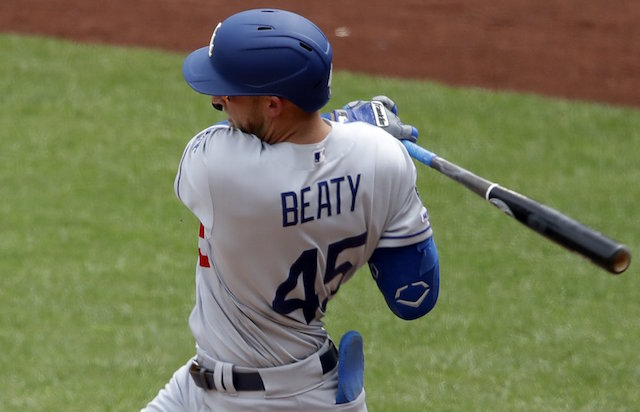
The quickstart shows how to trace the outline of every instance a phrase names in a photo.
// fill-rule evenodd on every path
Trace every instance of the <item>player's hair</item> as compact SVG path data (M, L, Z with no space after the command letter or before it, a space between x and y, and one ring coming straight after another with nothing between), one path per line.
M184 61L183 74L188 84L196 91L208 95L223 96L246 95L271 95L286 98L306 112L314 112L325 105L330 97L332 62L332 48L324 33L313 23L304 17L288 11L272 9L256 9L240 12L229 17L216 26L209 46L194 51Z

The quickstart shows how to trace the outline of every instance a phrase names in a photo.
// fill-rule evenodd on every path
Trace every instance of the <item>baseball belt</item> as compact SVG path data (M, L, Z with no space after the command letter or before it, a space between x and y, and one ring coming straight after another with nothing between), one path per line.
M232 374L233 386L236 391L263 391L265 388L263 381L259 372L254 371L248 372L240 372L233 370ZM199 387L206 390L216 390L227 391L225 387L218 388L215 383L214 372L203 367L194 359L190 365L189 372L195 383ZM334 369L337 364L338 358L337 349L331 340L329 346L325 352L319 356L322 368L322 373L324 374Z

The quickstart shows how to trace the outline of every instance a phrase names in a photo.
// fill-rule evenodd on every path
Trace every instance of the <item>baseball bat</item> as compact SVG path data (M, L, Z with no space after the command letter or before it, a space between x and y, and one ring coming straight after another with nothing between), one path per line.
M585 257L595 264L614 274L619 274L625 271L631 263L631 253L626 246L580 223L550 207L474 174L467 170L407 140L402 140L412 158L456 181L485 199L508 215L526 226L569 250Z

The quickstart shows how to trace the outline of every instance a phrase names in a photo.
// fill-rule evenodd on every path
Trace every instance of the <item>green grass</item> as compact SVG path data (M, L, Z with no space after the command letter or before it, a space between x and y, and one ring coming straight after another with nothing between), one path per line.
M48 39L2 35L0 39L0 371L0 411L129 411L143 406L194 351L186 320L193 302L193 271L197 222L174 197L172 183L184 144L196 132L218 119L206 100L189 89L180 76L182 56L158 51L82 45ZM441 298L435 310L425 318L410 323L393 317L364 268L328 306L327 328L337 340L347 329L357 329L365 336L367 402L370 411L633 411L640 405L640 284L636 262L623 276L614 277L519 225L465 189L424 166L418 164L420 193L430 210L442 264ZM640 110L550 99L536 96L445 87L432 83L335 73L333 107L354 99L386 94L397 100L403 120L419 127L421 144L451 161L549 205L628 244L634 253L640 250L640 216L635 207L640 198Z

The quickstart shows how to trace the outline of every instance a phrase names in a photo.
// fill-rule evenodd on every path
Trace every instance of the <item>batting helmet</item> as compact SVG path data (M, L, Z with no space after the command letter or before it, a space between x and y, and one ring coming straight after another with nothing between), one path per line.
M329 101L332 65L332 49L328 40L321 30L308 19L289 11L270 9L257 9L237 13L219 23L213 33L209 46L194 51L184 60L183 75L188 84L199 93L212 96L271 95L286 98L307 112L313 112L324 106Z

